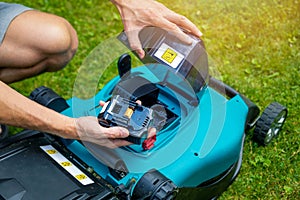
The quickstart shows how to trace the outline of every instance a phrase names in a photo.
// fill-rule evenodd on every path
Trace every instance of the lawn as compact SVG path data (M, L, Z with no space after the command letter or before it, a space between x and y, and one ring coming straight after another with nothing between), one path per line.
M233 87L257 104L262 109L273 101L277 101L286 106L289 111L288 118L280 136L267 147L260 147L247 136L245 145L242 169L237 179L219 199L300 199L300 159L299 155L300 149L299 139L300 129L300 72L300 0L287 0L283 1L275 0L197 0L160 0L168 7L181 14L185 15L195 23L204 34L203 38L208 52L213 61L214 66L217 71L216 75L226 83ZM35 88L41 85L49 86L65 98L71 98L73 85L79 68L83 60L96 45L122 31L122 24L116 10L109 1L75 0L68 1L52 0L38 0L34 1L24 0L12 1L19 2L37 9L63 16L74 26L77 31L80 43L77 54L67 67L59 72L45 74L10 85L26 96Z

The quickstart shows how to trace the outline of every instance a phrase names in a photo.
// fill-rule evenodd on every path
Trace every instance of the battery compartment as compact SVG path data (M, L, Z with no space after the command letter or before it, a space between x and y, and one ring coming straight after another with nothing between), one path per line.
M167 105L159 100L159 96L165 95L165 92L161 90L161 87L156 84L151 82L145 78L140 76L130 76L125 79L121 79L119 83L116 85L112 94L115 95L119 95L123 97L123 98L127 98L133 101L141 100L143 106L155 109L157 108L161 110L158 111L164 112L167 117L164 127L164 128L168 126L170 124L176 119L177 119L178 115L173 112L175 106L171 106ZM173 104L178 105L180 105L179 104L178 100L174 98L174 99L172 100Z

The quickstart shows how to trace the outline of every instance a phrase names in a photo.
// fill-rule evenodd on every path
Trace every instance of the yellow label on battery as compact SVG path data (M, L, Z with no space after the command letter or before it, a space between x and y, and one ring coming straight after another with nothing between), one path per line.
M163 59L169 63L172 63L173 62L177 55L177 53L171 49L169 48L163 53L162 58Z
M125 116L129 118L131 118L132 115L134 110L131 108L127 108L127 109L124 115Z

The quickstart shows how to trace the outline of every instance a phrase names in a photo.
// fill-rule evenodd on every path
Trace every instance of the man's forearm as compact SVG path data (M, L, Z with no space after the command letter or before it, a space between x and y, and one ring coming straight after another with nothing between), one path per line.
M29 129L42 131L51 133L67 138L78 138L76 131L74 120L73 118L69 118L43 106L23 96L17 92L1 81L0 82L0 123L24 128Z

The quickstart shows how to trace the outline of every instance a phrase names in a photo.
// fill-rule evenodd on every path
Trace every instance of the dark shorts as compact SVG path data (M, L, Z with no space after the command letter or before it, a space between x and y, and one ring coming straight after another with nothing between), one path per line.
M19 4L15 4L0 2L0 45L1 45L7 30L10 24L14 18L24 12L32 9L25 6Z

